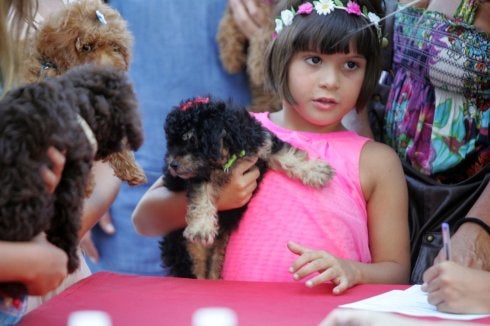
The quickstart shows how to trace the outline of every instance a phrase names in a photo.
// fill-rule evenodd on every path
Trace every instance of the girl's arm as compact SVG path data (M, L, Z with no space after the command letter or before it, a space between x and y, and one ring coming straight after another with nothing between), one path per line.
M83 212L81 224L81 228L79 232L79 238L83 237L99 220L109 209L116 197L119 191L121 182L115 175L109 163L95 161L91 172L94 176L95 181L95 185L91 195L85 199L83 207Z
M326 282L331 281L336 285L333 290L333 294L339 294L356 284L363 283L407 283L409 278L410 262L408 220L408 193L400 161L392 149L380 143L368 142L364 147L360 161L360 172L361 186L367 202L369 242L372 259L372 263L363 263L338 258L322 250L314 250L292 242L287 243L289 250L299 256L289 269L295 280L300 280L313 275L305 284L310 287Z
M369 239L372 258L372 264L364 265L360 269L361 283L407 283L409 279L410 267L410 255L408 209L408 191L400 159L390 147L377 142L368 142L363 150L360 162L361 185L367 202Z
M162 178L159 178L144 195L133 212L132 220L137 232L143 235L150 236L160 236L186 226L185 218L187 203L187 198L184 192L175 193L170 191L164 186ZM232 171L232 175L230 180L222 190L218 199L217 206L219 210L226 210L240 207L246 204L250 199L257 185L257 179L259 175L259 171L255 165L256 159L251 160L244 160L238 163Z

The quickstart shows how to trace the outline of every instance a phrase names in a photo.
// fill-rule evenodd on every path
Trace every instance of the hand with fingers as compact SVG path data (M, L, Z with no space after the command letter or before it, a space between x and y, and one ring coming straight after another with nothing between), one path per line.
M264 17L263 11L259 10L257 3L258 0L229 0L229 5L231 9L233 17L238 27L243 34L249 39L258 32L260 28L266 24L268 17Z
M428 302L436 306L439 311L454 313L490 313L490 272L478 269L470 268L451 261L444 261L429 268L423 275L424 283L421 290L428 292Z
M258 158L254 158L247 158L237 163L236 167L232 169L230 181L224 186L219 196L218 197L217 206L219 210L227 210L242 207L250 200L257 185L257 180L260 174L259 170L255 164Z
M312 275L317 274L306 281L307 287L312 287L330 281L336 286L332 289L334 294L339 294L358 283L357 272L353 265L350 261L338 258L322 250L317 250L311 249L290 241L287 245L290 251L299 256L291 266L290 271L293 275L294 280L299 281Z
M43 166L40 172L43 179L47 188L48 192L53 193L55 190L61 178L66 158L65 157L62 152L51 146L47 152L48 157L53 165L51 169L47 166Z

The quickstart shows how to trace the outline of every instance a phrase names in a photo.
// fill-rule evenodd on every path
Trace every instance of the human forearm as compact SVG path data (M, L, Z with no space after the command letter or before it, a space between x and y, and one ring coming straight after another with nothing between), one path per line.
M29 264L30 264L31 257L29 249L31 244L27 242L14 242L0 241L0 281L22 281L28 276L24 275L30 270Z
M462 265L485 270L490 271L490 236L486 230L476 223L470 222L466 222L461 224L451 238L452 252L452 259ZM479 219L490 226L490 187L488 184L477 201L465 216ZM435 259L435 263L439 263L445 259L442 250Z
M0 241L0 281L7 282L19 282L24 284L27 288L29 293L35 295L42 295L58 286L67 275L67 262L68 258L65 252L48 242L43 233L30 242L12 242Z
M114 174L112 169L108 163L96 162L93 167L92 171L95 177L96 183L92 193L84 202L83 213L81 227L79 233L80 238L97 223L102 216L107 212L115 199L119 191L121 182Z
M469 217L474 217L478 218L490 225L490 183L486 187L478 199L469 211L467 215Z
M143 196L133 212L132 219L134 225L137 232L146 236L159 236L167 234L172 231L186 226L185 218L187 203L187 199L184 192L176 193L172 192L163 186L162 180L160 177Z
M386 284L407 284L409 281L410 271L407 264L394 261L383 261L385 262L364 263L356 262L352 262L359 276L358 284L377 284L381 283Z

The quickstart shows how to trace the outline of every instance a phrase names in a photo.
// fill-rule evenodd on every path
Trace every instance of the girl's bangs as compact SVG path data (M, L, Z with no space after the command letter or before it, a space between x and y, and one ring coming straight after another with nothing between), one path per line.
M377 44L372 42L379 42L375 26L368 27L369 22L363 17L352 15L340 10L336 10L325 16L314 14L307 16L296 17L297 21L293 23L295 29L290 31L296 34L293 43L293 47L298 51L316 51L324 54L347 53L354 51L368 58Z

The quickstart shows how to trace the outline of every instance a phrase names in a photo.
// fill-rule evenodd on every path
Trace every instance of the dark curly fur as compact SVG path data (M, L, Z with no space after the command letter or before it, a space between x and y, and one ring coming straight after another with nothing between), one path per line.
M196 98L183 103L168 114L164 127L167 141L167 151L163 172L165 186L172 191L186 191L189 200L186 217L187 228L172 232L162 239L160 246L163 263L173 276L216 279L220 277L222 262L229 235L237 226L247 206L236 209L218 212L214 205L220 188L228 182L230 175L228 170L224 168L234 155L239 160L257 156L259 159L257 163L262 175L269 168L283 171L291 177L299 179L305 184L315 187L323 187L332 175L332 170L326 162L319 160L309 160L306 152L295 148L279 139L265 128L243 108L235 106L230 102L206 98Z
M68 272L74 272L79 264L77 252L78 238L83 201L88 183L93 161L104 159L109 155L126 149L137 150L143 142L142 130L136 97L131 84L124 73L111 67L84 65L70 70L62 76L23 86L8 92L0 103L0 183L2 184L0 198L0 239L8 241L28 241L41 232L45 232L49 241L68 253ZM66 161L60 182L53 194L49 193L40 175L42 165L51 164L46 152L50 146L54 146L65 153ZM96 153L78 121L78 114L85 120L94 134L98 144ZM7 288L3 282L1 289Z

